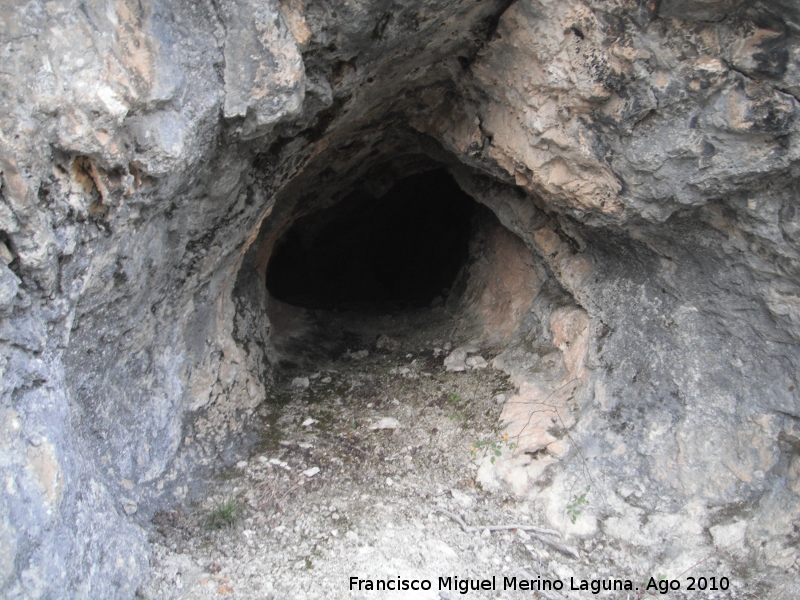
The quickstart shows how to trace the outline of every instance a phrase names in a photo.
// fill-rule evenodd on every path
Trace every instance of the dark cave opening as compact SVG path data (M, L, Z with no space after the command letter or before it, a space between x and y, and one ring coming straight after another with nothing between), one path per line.
M378 197L359 187L334 206L299 218L278 241L267 268L265 284L272 297L295 306L318 309L397 309L427 306L438 296L446 296L467 259L476 202L460 189L450 174L442 168L401 179L386 193Z

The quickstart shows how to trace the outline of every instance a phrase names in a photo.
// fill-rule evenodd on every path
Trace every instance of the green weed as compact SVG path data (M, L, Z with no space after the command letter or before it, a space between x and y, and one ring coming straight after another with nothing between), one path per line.
M590 486L587 486L585 490L582 494L573 496L569 504L567 504L566 511L573 525L582 512L582 506L589 504L587 497L590 491Z
M502 457L503 448L513 451L517 447L517 443L507 443L508 435L505 434L502 441L496 441L489 438L486 438L479 440L473 444L470 450L472 456L475 457L479 454L482 456L489 454L491 463L494 464L497 458Z
M220 529L232 526L239 518L242 514L243 510L242 504L234 498L226 498L215 505L207 519L207 524L210 529Z
M467 420L467 415L463 412L462 407L463 400L460 395L450 392L452 393L448 393L448 405L455 411L449 415L449 419L463 422Z

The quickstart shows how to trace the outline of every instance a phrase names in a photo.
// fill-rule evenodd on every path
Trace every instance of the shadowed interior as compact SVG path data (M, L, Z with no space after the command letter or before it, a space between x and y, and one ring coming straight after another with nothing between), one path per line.
M447 172L440 169L408 177L398 182L386 193L378 198L363 189L356 189L335 206L298 219L278 242L267 269L266 284L271 295L281 301L306 308L401 308L427 305L438 295L446 295L467 257L475 201L462 191Z

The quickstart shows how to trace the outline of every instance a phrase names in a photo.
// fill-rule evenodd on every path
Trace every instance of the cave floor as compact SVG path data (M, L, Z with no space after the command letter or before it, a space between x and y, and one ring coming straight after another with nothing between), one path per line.
M576 598L593 595L567 591L571 574L606 578L632 562L625 552L592 538L568 540L581 558L573 558L522 530L467 533L437 508L459 514L469 525L537 524L535 501L481 488L474 482L480 464L496 453L513 452L513 443L501 436L499 394L514 394L507 375L490 367L451 373L444 369L445 342L459 341L458 324L443 306L432 310L388 316L319 312L298 318L293 331L278 341L284 364L258 413L262 435L249 456L214 480L203 500L153 518L153 578L143 594L147 598L216 598L229 595L242 598L456 598L459 592L439 592L439 577L482 579L497 577L497 591L468 592L470 597L513 598ZM373 592L349 588L350 579L398 579L430 579L431 592ZM502 591L502 577L564 579L568 586L563 592ZM483 348L479 353L491 364L493 353ZM641 598L636 592L604 597Z

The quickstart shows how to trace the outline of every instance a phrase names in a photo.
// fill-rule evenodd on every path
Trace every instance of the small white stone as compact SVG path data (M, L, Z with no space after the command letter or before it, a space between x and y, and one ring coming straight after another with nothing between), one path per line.
M466 347L460 347L453 350L445 359L443 363L446 371L455 372L461 372L466 370L467 351Z
M465 508L471 507L474 502L473 498L467 494L455 489L451 489L450 491L453 498L458 504Z
M505 403L507 398L505 394L497 394L499 395L495 396L494 401L499 405L501 405Z
M306 389L310 386L310 382L308 377L297 377L293 379L291 384L292 388L299 389L299 390Z
M386 481L386 485L389 486L393 486L394 484L394 482L391 477L387 477Z
M288 471L291 471L291 467L286 463L285 462L275 458L273 458L269 460L270 464L281 467Z
M236 465L237 468L242 469L246 468L248 466L248 462L243 460L237 462Z
M14 260L14 256L3 242L0 242L0 262L1 262L7 265Z
M317 423L318 421L310 417L303 421L302 426L303 427L309 427Z
M320 472L320 468L318 467L313 467L303 471L303 475L310 478L314 476Z
M369 430L399 429L403 427L398 420L394 418L390 417L383 417L376 422L369 426Z
M479 355L468 357L465 362L467 366L473 369L482 369L486 368L488 364L484 358Z
M724 548L735 544L739 544L744 540L746 533L747 525L747 521L738 521L729 524L712 526L709 530L714 541L714 545L718 548Z

